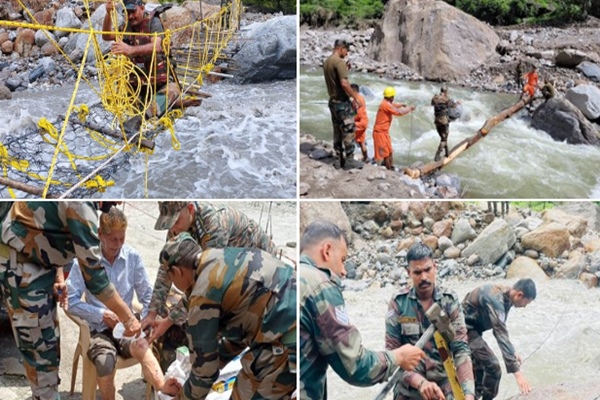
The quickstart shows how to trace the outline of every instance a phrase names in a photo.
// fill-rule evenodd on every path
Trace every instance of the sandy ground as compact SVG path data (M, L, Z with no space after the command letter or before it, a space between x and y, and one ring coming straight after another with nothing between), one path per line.
M151 281L154 282L158 267L158 254L163 245L166 232L153 230L158 213L157 202L139 201L137 202L127 202L122 206L129 222L126 241L140 252ZM257 221L265 229L269 213L269 206L271 205L270 219L272 228L267 231L272 232L274 243L283 251L283 255L294 261L298 260L296 244L297 240L297 212L296 202L282 202L255 201L247 202L234 201L216 203L229 205L238 209ZM18 359L18 353L13 341L5 314L0 313L0 400L21 400L30 398L31 392L27 381L23 375L23 369ZM82 378L82 362L79 363L74 395L69 395L73 357L79 333L75 324L60 309L61 343L61 361L60 372L61 382L59 388L61 399L81 400ZM141 367L137 365L128 369L118 371L115 380L117 393L115 398L129 400L144 399L146 386L141 377Z

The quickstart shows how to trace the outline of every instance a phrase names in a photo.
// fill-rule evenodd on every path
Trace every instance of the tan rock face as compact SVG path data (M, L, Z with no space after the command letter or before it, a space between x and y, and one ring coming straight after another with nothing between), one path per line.
M569 231L564 225L553 222L542 225L536 229L526 234L521 237L521 243L525 249L533 249L541 252L550 257L557 257L570 248Z
M369 56L379 61L391 63L396 62L404 63L417 71L426 79L447 81L466 75L494 55L496 46L500 39L490 27L471 16L441 1L429 0L392 0L387 3L383 19L375 29L369 50Z
M316 220L329 220L337 225L346 232L348 239L351 240L351 233L352 231L350 222L339 202L302 202L300 208L300 230L301 234L310 223Z
M587 221L585 218L578 216L569 214L559 209L551 209L545 210L542 216L544 222L546 223L555 222L566 226L570 234L575 237L580 238L584 235L587 229Z
M428 235L423 239L423 243L433 250L434 252L438 247L438 239L437 237L432 235Z
M18 33L14 43L14 49L17 53L23 57L28 57L35 42L35 37L34 39L35 32L31 29L23 29Z
M41 49L41 52L44 56L48 56L59 53L58 52L58 50L54 43L50 42L48 42L43 45Z
M37 12L34 15L35 20L40 24L42 25L46 25L53 26L54 24L54 18L56 11L54 8L50 8L45 10Z
M0 45L1 51L6 54L8 54L12 53L13 49L14 46L12 41L8 40L7 40Z
M515 259L508 268L506 278L511 279L530 278L537 282L543 281L550 279L536 261L532 259L527 257L522 256Z
M432 233L438 238L443 236L450 237L452 232L453 221L449 219L444 219L446 220L439 221L435 223L434 224L432 228Z
M429 215L434 221L438 221L442 219L448 213L450 206L449 202L443 201L436 201L434 202L430 202L427 211Z
M9 40L9 36L8 32L0 32L0 44L2 44L7 41Z
M173 48L189 46L193 39L192 36L193 34L196 41L199 34L197 27L195 34L192 27L184 29L178 29L190 25L195 22L215 14L220 10L220 7L202 3L202 12L200 12L200 7L199 2L187 1L183 7L175 6L165 12L163 22L165 31L169 29L173 31L171 42Z

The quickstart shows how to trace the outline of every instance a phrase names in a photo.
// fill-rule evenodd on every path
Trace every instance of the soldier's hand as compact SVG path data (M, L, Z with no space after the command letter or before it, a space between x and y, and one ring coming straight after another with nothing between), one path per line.
M151 343L166 333L166 331L175 323L168 317L163 319L154 321L151 325L152 327L152 332L150 336L149 341Z
M518 371L514 373L521 395L522 394L529 394L531 391L531 387L523 375L521 371Z
M103 313L102 322L107 325L110 329L114 329L114 328L118 322L119 324L119 319L115 313L109 310L105 310Z
M412 371L425 356L425 353L420 349L412 345L406 344L397 349L393 350L395 357L395 363L402 369L406 371Z
M66 284L64 279L63 268L57 268L55 278L55 282L53 285L53 292L59 304L63 309L68 310L68 288Z
M442 391L436 383L429 381L425 381L419 388L419 392L421 396L424 400L445 400L445 397Z
M151 325L156 319L157 313L153 311L149 311L145 318L142 319L141 324L141 328L144 332L145 331L147 327Z
M133 47L123 42L114 42L111 46L111 52L116 55L122 54L128 56L132 55L133 49Z
M125 329L123 336L126 337L139 337L141 333L141 325L137 318L133 318L133 319L124 323Z

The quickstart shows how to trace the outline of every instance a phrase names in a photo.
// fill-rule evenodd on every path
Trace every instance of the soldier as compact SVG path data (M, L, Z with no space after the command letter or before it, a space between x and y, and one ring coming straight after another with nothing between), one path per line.
M434 116L435 118L434 123L439 136L440 136L440 143L434 158L434 161L440 161L441 156L443 150L447 158L449 153L448 147L449 125L450 121L449 116L449 108L453 108L459 105L460 103L449 98L448 89L444 87L442 87L439 94L435 95L431 100L431 104L434 108Z
M329 97L329 107L332 119L334 148L339 158L339 167L345 169L362 168L363 163L353 158L355 147L355 135L354 108L351 99L356 99L356 93L352 88L348 80L348 70L347 65L344 60L348 53L349 45L345 40L337 39L334 44L334 48L332 53L326 60L323 65L324 75Z
M60 348L56 296L62 301L68 296L63 276L55 288L61 291L53 293L56 271L61 270L62 266L77 258L85 280L86 288L124 323L127 337L140 332L140 324L115 290L100 262L101 255L97 227L97 205L90 202L15 202L1 222L0 261L0 282L15 332L34 400L58 400ZM111 203L101 201L100 206L103 211L110 209Z
M364 98L359 92L359 86L356 84L352 84L351 87L356 92L356 96L355 101L357 106L355 120L355 125L356 129L355 136L356 143L360 145L363 157L362 161L366 163L369 162L367 145L366 144L366 136L365 134L368 127L368 118L366 106L366 102Z
M522 90L523 84L523 77L522 60L519 60L515 71L515 79L517 86L520 90Z
M555 95L555 90L554 86L553 81L547 80L546 81L543 86L541 91L543 96L546 101L554 97Z
M360 386L372 385L387 380L393 373L397 365L408 371L413 369L424 356L423 351L410 345L404 346L391 351L374 351L363 348L361 336L356 327L350 324L341 290L341 277L345 276L344 262L347 252L347 240L343 231L333 223L326 221L315 221L306 228L302 236L300 246L301 255L300 264L300 349L301 359L300 398L314 400L327 398L326 379L327 368L329 364L339 376L350 384Z
M464 316L457 295L451 290L436 286L437 265L433 258L433 254L430 248L422 243L417 243L410 248L407 254L408 271L413 283L413 288L404 288L390 300L386 323L386 348L391 349L406 344L415 344L430 324L425 312L436 302L450 319L455 332L455 339L448 344L455 362L457 377L467 400L474 400L474 380ZM453 398L452 391L449 380L433 338L425 344L424 350L427 356L426 361L418 365L413 372L405 372L402 379L394 389L394 399L423 399L428 400Z
M501 377L501 368L497 358L482 337L483 332L492 329L502 353L508 374L513 373L522 394L527 394L531 391L531 387L520 370L521 359L510 342L505 320L512 305L519 308L525 307L535 299L536 295L535 283L529 278L519 280L511 287L491 284L487 284L475 289L466 296L462 303L468 332L468 338L472 356L478 397L483 395L483 400L491 400L497 396Z
M394 170L393 161L393 152L391 140L389 132L393 116L402 116L414 111L416 106L409 106L403 103L393 103L397 91L392 87L386 87L383 94L384 98L380 104L378 110L373 128L374 152L374 160L379 163L382 159L385 166L388 170Z
M160 268L166 270L168 276L175 285L186 294L188 313L188 336L192 368L190 375L178 395L177 399L205 399L217 378L219 370L249 346L249 350L241 357L242 369L239 373L233 390L232 399L290 399L296 387L296 282L294 269L260 249L231 248L202 250L188 233L184 232L166 243L160 255Z
M258 248L275 255L276 247L266 232L253 220L233 208L224 206L220 207L204 202L167 201L159 203L160 215L155 226L155 230L162 230L169 229L169 235L174 236L182 232L188 232L200 245L202 249L213 248L236 247ZM152 298L147 317L142 322L142 330L151 324L153 328L150 339L152 341L163 335L173 324L183 325L187 319L185 308L181 302L170 311L169 317L156 322L157 315L166 315L165 305L171 285L170 281L164 270L159 269L155 283Z

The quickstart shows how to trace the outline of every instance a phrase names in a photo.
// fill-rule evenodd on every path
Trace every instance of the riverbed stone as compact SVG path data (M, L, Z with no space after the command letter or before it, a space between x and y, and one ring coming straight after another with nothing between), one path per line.
M445 236L443 236L438 239L438 245L439 249L443 252L447 249L453 246L453 244L451 240L447 237Z
M577 251L570 252L569 258L563 265L558 268L555 275L557 278L570 279L577 279L580 275L585 270L586 264L586 259L585 255Z
M594 85L585 84L587 85L579 85L568 90L565 97L568 100L574 105L590 120L597 120L600 116L600 89Z
M524 256L520 256L515 259L510 265L507 270L506 279L513 279L530 278L537 282L549 280L549 278L543 270L536 261L530 258Z
M504 219L496 219L481 232L477 237L463 252L463 257L468 257L473 254L477 254L480 258L482 264L494 263L496 261L513 246L516 241L516 237L512 229Z
M432 251L435 251L438 247L438 239L436 236L432 235L428 235L423 238L423 243L432 249Z
M308 224L316 220L328 220L333 222L346 232L348 239L352 241L352 235L349 235L352 231L350 222L341 206L340 202L300 202L300 232L304 231Z
M543 253L550 257L557 257L570 248L570 243L569 239L570 235L568 229L563 225L555 222L551 222L542 225L533 231L522 236L521 241L522 244L525 249L533 249Z
M444 253L443 252L445 258L450 259L455 259L460 257L461 252L459 248L455 247L450 247L445 250Z
M459 218L455 223L452 231L451 238L452 242L456 245L475 238L477 235L475 231L468 220L464 218Z
M58 10L56 14L56 20L54 24L57 28L61 28L78 29L82 27L82 23L75 13L73 9L69 7L65 7ZM69 32L62 30L58 29L53 32L57 38L68 36Z
M600 82L600 65L586 61L581 62L576 68L580 72L591 80L596 82Z
M579 276L579 280L582 281L587 288L594 288L598 286L598 277L595 275L591 273L587 272L584 272Z
M557 67L573 68L585 60L587 54L579 50L573 49L565 49L558 52L555 58L555 62Z
M575 215L570 214L560 209L556 208L545 210L542 214L542 216L544 223L548 223L555 222L560 224L566 226L569 232L573 237L580 238L584 235L587 230L587 221L585 218Z
M452 233L452 227L453 223L451 219L443 219L445 220L438 221L433 224L432 229L432 233L439 238L443 236L450 237Z

